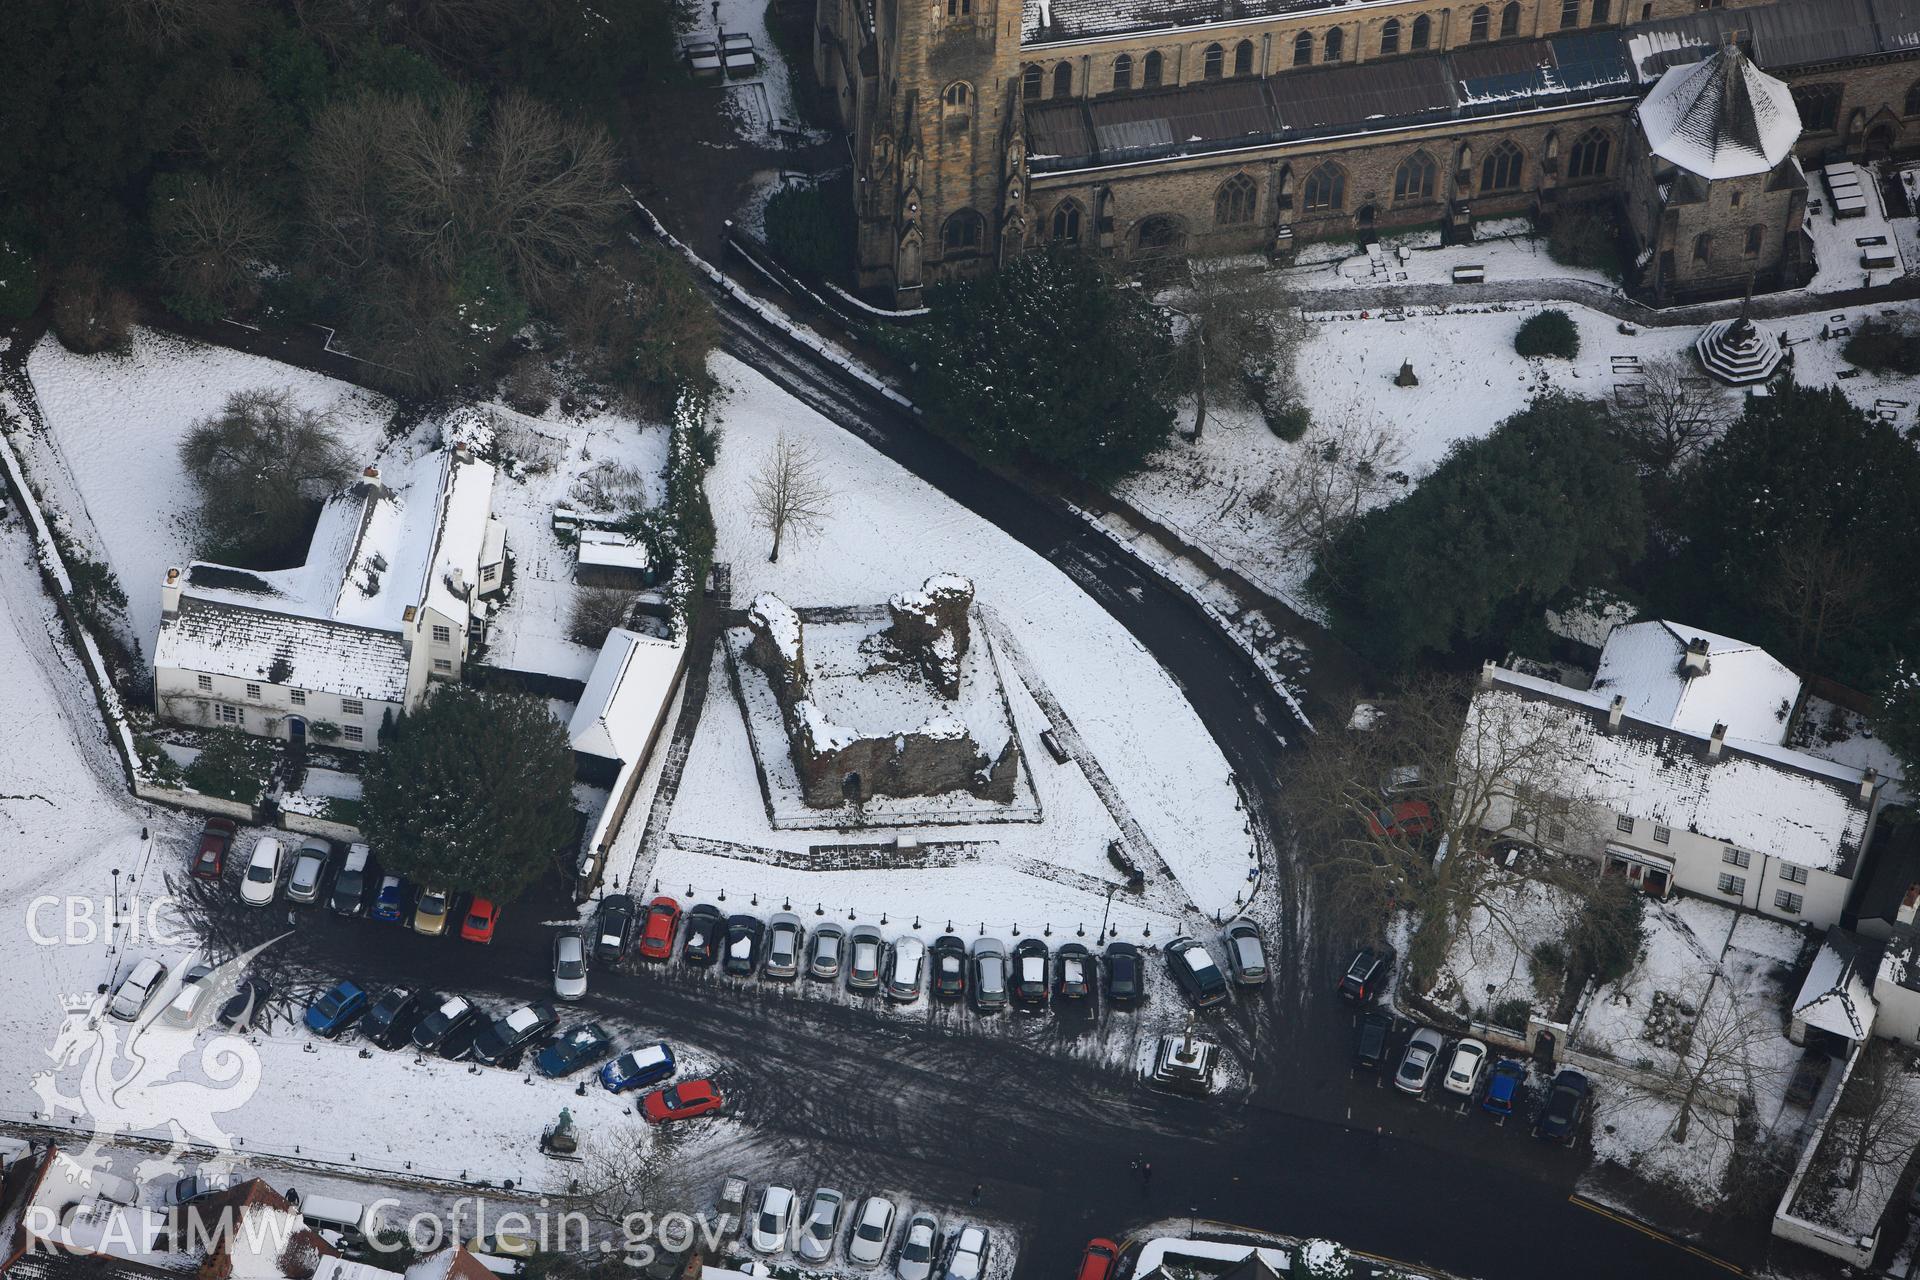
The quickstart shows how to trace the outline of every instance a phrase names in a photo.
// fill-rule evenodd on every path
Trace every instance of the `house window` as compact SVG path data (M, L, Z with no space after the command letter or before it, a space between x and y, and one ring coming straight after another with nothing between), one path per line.
M1571 148L1568 160L1568 175L1571 180L1605 176L1610 158L1611 138L1605 130L1593 129L1578 137Z
M1723 851L1723 862L1746 870L1750 865L1750 855L1747 851L1732 847L1729 847Z
M1237 225L1252 222L1254 217L1256 196L1256 185L1253 179L1244 173L1234 175L1222 183L1216 194L1215 208L1216 222L1222 225Z
M1063 61L1057 64L1053 73L1053 85L1052 92L1054 97L1063 98L1070 97L1072 93L1072 67L1069 62Z
M213 688L213 681L211 675L201 674L197 676L197 685L200 692L211 692Z
M1743 896L1745 888L1745 877L1722 873L1718 878L1718 889L1722 893L1734 896Z
M960 210L947 219L942 230L942 247L949 252L974 252L979 250L982 238L982 219L977 212L970 210Z
M1623 833L1631 834L1635 828L1635 818L1628 816L1620 816L1616 818L1616 829Z
M1040 100L1044 85L1044 72L1038 64L1029 64L1022 73L1022 95L1029 100Z
M1313 39L1310 33L1303 31L1294 36L1292 62L1293 66L1304 66L1311 64L1313 52Z
M435 643L442 644L450 643L451 637L450 627L445 625L433 625L432 630L432 638Z
M1808 881L1808 872L1805 867L1790 865L1783 865L1780 869L1780 878L1790 883L1805 885Z
M1303 206L1306 212L1324 212L1337 211L1342 208L1344 201L1344 171L1331 163L1323 163L1309 174L1303 185Z
M306 691L299 689L294 689L290 691L290 700L293 706L306 706Z
M341 709L343 715L364 715L364 705L361 699L342 697L341 702Z
M215 717L217 722L224 724L243 725L245 720L239 707L224 703L215 704Z
M1469 37L1469 42L1482 42L1488 39L1490 27L1490 11L1485 5L1473 10L1470 20Z
M1755 257L1759 255L1763 246L1765 235L1764 224L1752 224L1747 231L1744 250L1747 257Z
M1401 25L1397 19L1390 19L1382 25L1380 37L1380 54L1385 55L1398 53L1401 33Z
M1653 831L1653 838L1655 842L1663 844L1670 843L1671 831L1669 827L1656 824Z
M1777 891L1774 900L1776 908L1785 913L1796 915L1800 914L1803 906L1803 896L1783 889Z
M971 0L947 0L947 13L953 17L971 15Z
M1238 77L1251 75L1253 71L1253 63L1255 50L1253 42L1249 40L1243 40L1236 46L1235 53L1233 74Z
M1517 36L1519 32L1521 13L1520 5L1516 2L1511 2L1503 7L1501 19L1500 34L1502 38L1509 38Z
M1516 189L1521 185L1523 170L1523 157L1518 147L1510 140L1503 140L1486 156L1482 169L1482 191L1493 192Z
M1156 51L1147 53L1144 64L1143 87L1151 89L1161 86L1163 79L1163 56Z
M1112 89L1117 92L1129 90L1132 86L1133 61L1130 55L1122 54L1115 58L1112 69Z
M364 741L364 730L362 726L356 725L346 725L341 727L344 741L355 743L360 743Z
M1697 236L1694 247L1693 258L1694 262L1706 262L1711 260L1713 238L1710 233Z
M1595 25L1607 23L1610 18L1610 0L1593 0L1591 8L1591 20Z
M1737 189L1729 192L1729 204L1730 208L1737 208L1740 206L1742 193Z
M257 683L248 682L245 686L245 694L248 699L255 700L259 700L261 695L261 686Z
M1578 27L1580 20L1580 0L1562 0L1560 19L1560 27L1564 29Z
M451 672L452 668L452 663L450 659L442 658L435 658L433 661L433 669L438 672Z
M1081 230L1081 210L1074 200L1065 200L1055 208L1051 217L1051 235L1056 242L1068 245L1075 245L1079 243Z
M1324 44L1324 62L1337 62L1342 58L1344 37L1343 30L1339 28L1334 28L1326 33Z
M483 581L492 581L496 579L499 571L499 566L490 564L483 567L481 571Z
M1791 95L1798 109L1804 131L1812 133L1829 132L1836 130L1844 88L1839 84L1791 85Z
M943 99L947 107L956 111L965 111L970 101L970 87L964 82L956 82L948 87L944 92Z
M1562 821L1550 819L1547 825L1549 841L1557 844L1565 841L1567 833L1565 825Z
M1435 191L1437 175L1437 163L1426 152L1420 151L1409 157L1397 167L1394 182L1394 198L1396 202L1432 199Z
M1148 217L1140 223L1137 233L1137 243L1141 250L1161 250L1178 248L1182 240L1180 223L1172 216L1163 214Z
M1224 65L1224 49L1219 43L1212 43L1205 49L1203 59L1203 77L1208 80L1217 80L1223 77Z
M1411 29L1410 48L1416 51L1428 49L1430 43L1431 23L1429 18L1423 15L1415 18Z

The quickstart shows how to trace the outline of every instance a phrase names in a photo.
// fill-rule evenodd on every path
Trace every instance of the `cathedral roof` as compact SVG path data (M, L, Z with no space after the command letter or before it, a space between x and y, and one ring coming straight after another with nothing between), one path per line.
M1753 65L1737 45L1730 43L1700 62L1669 68L1638 109L1639 120L1653 154L1707 180L1767 173L1789 153L1801 130L1800 118L1786 85Z

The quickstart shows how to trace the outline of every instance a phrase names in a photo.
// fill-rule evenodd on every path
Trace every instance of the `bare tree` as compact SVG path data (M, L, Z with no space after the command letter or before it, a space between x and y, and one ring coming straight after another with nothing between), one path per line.
M672 1140L666 1129L649 1136L637 1122L625 1128L593 1133L582 1142L576 1178L579 1188L574 1200L591 1224L611 1233L622 1231L632 1215L652 1212L662 1203Z
M249 299L257 289L258 269L272 251L275 239L273 222L248 194L221 177L186 182L155 214L157 258L163 275L177 291L203 306L224 306Z
M1885 1040L1871 1039L1863 1048L1833 1113L1832 1138L1841 1142L1848 1168L1844 1179L1847 1190L1858 1190L1868 1169L1903 1168L1920 1142L1920 1111L1916 1111L1913 1100L1920 1095L1920 1079L1916 1079L1915 1065L1908 1052Z
M1664 474L1682 469L1724 431L1735 410L1722 389L1682 357L1662 357L1649 360L1642 366L1640 385L1616 391L1613 420L1621 438L1638 462L1649 471Z
M475 174L478 202L476 217L479 239L512 268L529 297L541 300L561 287L575 266L591 259L613 218L626 204L616 184L616 157L610 136L597 126L564 121L555 109L521 92L512 92L495 101L489 114Z
M1794 540L1776 547L1776 572L1766 578L1758 593L1760 603L1787 626L1795 656L1809 662L1819 657L1828 635L1843 633L1855 624L1880 612L1887 604L1872 557L1876 549L1832 540L1825 529L1816 527Z
M597 649L604 645L610 630L627 624L633 604L632 593L608 588L582 588L575 594L569 621L569 638L582 646Z
M202 494L202 524L223 553L267 557L286 551L306 530L306 512L317 501L347 481L355 471L330 416L295 404L289 390L257 389L233 393L220 412L195 424L180 443L180 459Z
M777 562L785 535L818 532L831 510L833 492L816 455L804 441L794 439L782 431L750 481L755 522L773 536L769 562Z
M1190 289L1179 301L1178 308L1189 320L1182 349L1190 365L1187 375L1197 399L1193 436L1201 436L1209 403L1240 404L1255 402L1263 409L1297 400L1294 361L1307 329L1293 295L1272 277L1259 272L1196 259L1189 262Z
M1293 466L1276 477L1271 486L1272 529L1279 544L1290 553L1319 555L1346 525L1376 503L1405 492L1410 480L1400 467L1407 454L1406 436L1397 426L1355 403L1332 415L1330 422L1313 427L1297 444Z
M168 46L185 40L198 31L229 24L245 16L238 0L116 0L130 33L154 46Z

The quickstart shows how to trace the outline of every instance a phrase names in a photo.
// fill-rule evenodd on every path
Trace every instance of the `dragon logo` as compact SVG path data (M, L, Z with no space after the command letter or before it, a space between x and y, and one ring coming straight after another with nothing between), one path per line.
M92 1129L86 1146L75 1162L86 1169L106 1166L105 1148L124 1137L166 1140L166 1153L139 1165L140 1180L181 1171L183 1155L230 1157L234 1144L218 1117L248 1104L259 1087L262 1067L257 1049L241 1035L222 1030L203 1042L200 1034L212 1027L223 1004L241 992L243 976L254 956L288 935L282 934L208 970L197 980L165 986L133 1022L111 1015L113 994L63 998L64 1019L47 1054L54 1067L34 1073L32 1087L46 1110L55 1115L70 1114Z

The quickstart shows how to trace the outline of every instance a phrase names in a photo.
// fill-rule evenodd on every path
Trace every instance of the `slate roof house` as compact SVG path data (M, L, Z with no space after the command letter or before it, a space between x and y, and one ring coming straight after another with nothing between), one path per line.
M164 717L191 724L224 725L299 742L310 736L343 747L372 750L383 714L416 707L431 680L459 681L488 596L499 591L505 572L504 525L490 514L495 468L462 442L396 467L390 477L374 466L324 504L304 565L279 571L254 571L205 562L168 570L162 589L162 622L154 654L156 707Z

